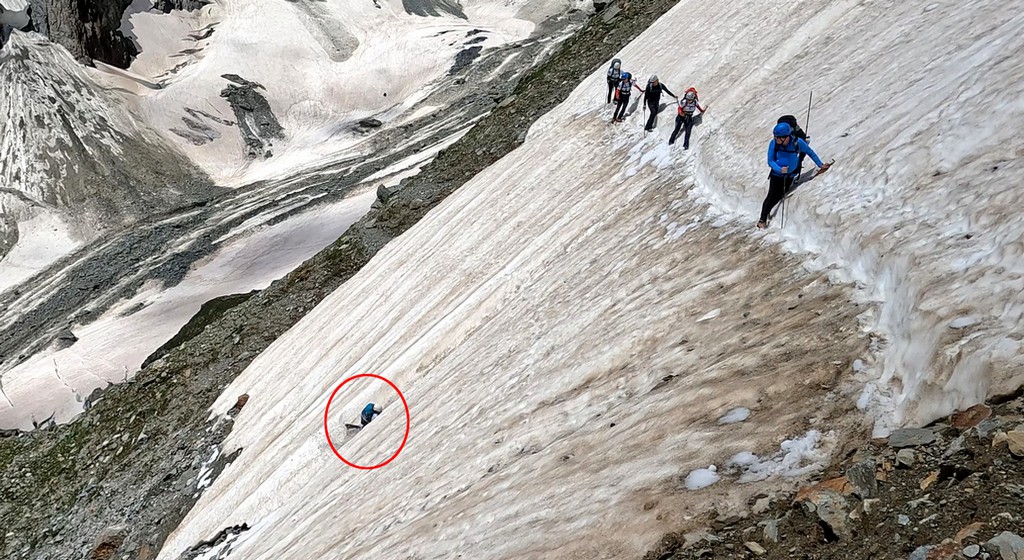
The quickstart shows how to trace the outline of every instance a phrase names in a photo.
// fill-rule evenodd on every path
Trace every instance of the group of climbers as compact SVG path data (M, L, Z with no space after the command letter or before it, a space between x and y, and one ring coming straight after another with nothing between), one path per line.
M809 146L809 138L799 126L793 114L781 116L773 129L773 138L769 145L767 159L769 167L769 191L763 203L760 217L757 223L759 229L766 229L772 209L785 198L800 177L805 156L810 156L818 168L814 175L827 171L831 164L823 162ZM654 130L657 115L661 109L660 101L662 92L676 99L677 113L674 129L668 143L673 146L682 128L683 132L683 149L688 150L696 112L702 114L709 108L700 104L697 90L691 87L686 90L682 98L677 97L656 75L651 75L646 88L640 88L631 74L623 70L621 60L617 58L612 61L607 73L608 96L606 104L612 103L613 95L617 103L612 116L612 123L623 122L633 88L644 93L644 101L650 112L644 127L645 133Z
M623 122L633 89L643 92L646 109L650 112L644 127L646 133L654 130L658 113L662 110L661 99L663 93L675 99L677 111L675 128L668 144L674 144L681 127L684 131L684 150L689 148L689 141L694 119L694 113L698 111L702 114L708 109L700 105L697 90L691 87L686 90L682 98L673 93L666 84L662 83L657 75L651 75L645 88L640 88L632 74L622 70L621 60L615 58L606 73L608 90L606 104L610 104L614 98L616 104L611 123Z

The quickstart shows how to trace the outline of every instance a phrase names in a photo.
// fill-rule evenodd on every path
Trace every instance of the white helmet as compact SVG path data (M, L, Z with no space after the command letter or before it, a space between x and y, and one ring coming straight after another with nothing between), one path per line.
M374 404L373 407L373 411L378 414L382 412L382 406L378 404Z
M656 75L652 75L649 80L650 83L654 83L659 81L658 76L655 74Z

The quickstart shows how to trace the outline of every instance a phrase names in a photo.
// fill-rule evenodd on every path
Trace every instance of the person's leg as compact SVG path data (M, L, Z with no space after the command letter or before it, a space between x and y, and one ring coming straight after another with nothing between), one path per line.
M674 129L670 138L669 145L674 144L684 120L684 117L680 115L677 115L675 121L675 125Z
M684 149L688 149L689 145L693 122L693 115L686 115L684 118L684 124L685 128L684 133Z
M786 184L792 182L792 178L788 179L774 175L770 175L770 180L768 193L763 203L759 222L767 222L771 211L775 205L783 199L785 195Z
M608 89L606 105L612 102L613 93L616 85L614 81L609 79L608 81L607 79Z
M645 130L653 130L654 128L658 110L658 104L653 102L648 102L648 107L650 115L647 122L645 126Z
M623 95L620 93L619 99L619 103L618 107L616 111L615 119L620 120L624 119L630 98L630 95Z

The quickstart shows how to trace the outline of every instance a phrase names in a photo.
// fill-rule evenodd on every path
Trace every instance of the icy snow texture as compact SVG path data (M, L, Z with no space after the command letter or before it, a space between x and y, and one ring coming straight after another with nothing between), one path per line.
M801 434L779 418L817 403L797 394L803 371L777 372L772 387L790 400L758 415L760 422L718 427L713 418L761 379L715 369L711 355L694 363L659 342L674 330L691 327L703 338L725 346L737 310L707 284L739 282L750 289L768 274L732 257L734 247L749 256L776 241L806 256L806 265L860 285L865 328L886 340L865 375L873 375L871 406L883 424L919 423L1021 383L1023 227L1019 219L1022 140L1015 126L1024 111L1022 3L948 1L927 12L915 4L811 0L756 11L744 3L685 0L618 55L640 76L655 72L673 89L695 85L712 105L687 152L666 149L672 114L663 115L657 133L642 136L639 113L615 128L607 124L602 67L532 129L526 144L465 185L256 359L213 407L223 414L241 392L252 396L224 450L244 448L173 534L159 558L168 559L221 527L247 522L254 528L238 541L237 555L250 560L281 558L301 546L304 555L350 557L637 557L669 526L638 514L645 492L656 492L668 513L702 507L701 495L730 492L724 483L678 498L681 473L723 460L768 439L724 434L771 424ZM347 375L369 371L388 375L404 390L413 410L413 433L403 455L383 470L356 473L340 464L325 447L319 415L332 388ZM841 160L834 170L802 188L789 202L787 229L752 230L766 187L764 153L777 115L802 112L807 87L818 92L809 133L819 154ZM343 453L371 464L388 457L401 439L404 418L389 409L369 427L341 444ZM830 439L813 432L791 441L753 476L814 468L815 442ZM690 222L704 202L709 216L679 238L669 239L667 225ZM379 386L341 397L337 408L389 394ZM689 373L671 390L647 392L667 370ZM967 314L985 319L962 331L947 328L948 322ZM672 260L692 248L701 252L701 263ZM716 307L724 310L715 321L693 322Z
M751 411L744 407L738 407L731 410L721 417L718 421L721 424L731 424L741 422L745 420L749 417Z
M688 490L697 490L711 485L721 480L714 465L707 468L695 469L688 474L685 480L685 485Z
M832 447L831 443L832 435L824 436L817 430L810 430L803 437L784 441L780 444L781 451L772 457L762 460L751 454L738 454L732 458L733 464L743 467L743 473L737 481L744 483L764 480L772 476L798 477L819 470L824 467ZM822 446L823 440L827 444Z

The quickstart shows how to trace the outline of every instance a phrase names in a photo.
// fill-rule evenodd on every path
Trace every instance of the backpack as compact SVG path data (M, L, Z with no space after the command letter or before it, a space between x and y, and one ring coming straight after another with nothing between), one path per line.
M797 138L807 141L807 136L806 134L797 123L796 117L792 115L783 115L778 119L777 123L784 123L788 124L792 127L792 131L791 135Z
M699 96L696 90L691 87L684 94L684 96L679 97L677 102L678 106L678 115L683 116L688 114L692 115L697 110L697 106L699 103ZM686 100L686 94L692 91L694 94L694 100Z
M632 76L628 72L624 72L622 76L618 89L620 95L627 95L631 94L631 90L633 86Z
M621 63L620 59L616 58L612 62L607 72L607 78L613 80L618 80L621 75Z

